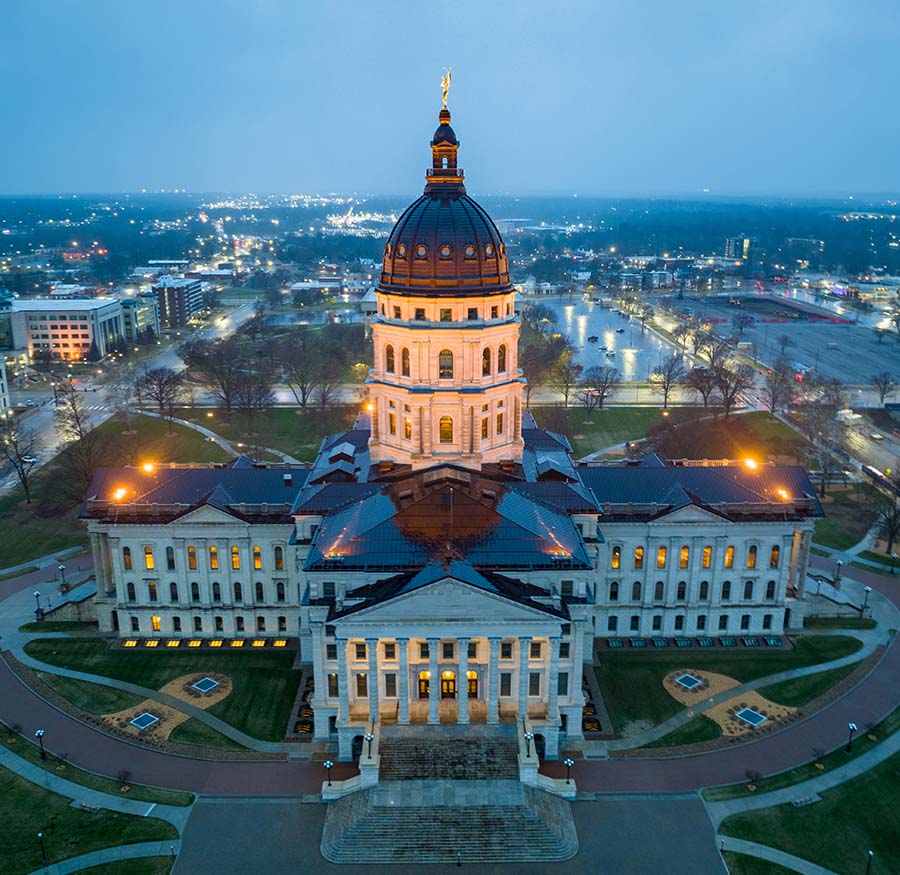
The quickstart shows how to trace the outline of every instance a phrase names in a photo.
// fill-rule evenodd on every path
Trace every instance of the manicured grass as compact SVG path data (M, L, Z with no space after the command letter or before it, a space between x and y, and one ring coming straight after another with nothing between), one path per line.
M221 672L232 678L233 690L227 698L211 707L208 711L258 740L283 740L301 674L291 669L294 656L293 652L230 652L200 651L186 652L130 651L111 649L107 642L95 639L61 639L40 639L27 643L26 651L30 656L50 664L127 681L156 690L171 680L182 675L206 672Z
M860 558L866 559L870 561L875 562L890 568L892 561L890 556L876 552L867 550L858 554Z
M189 806L194 800L194 794L186 792L157 788L131 783L127 792L121 792L122 782L80 769L56 754L57 750L65 757L64 739L47 739L48 755L47 760L41 760L38 746L32 740L11 730L0 722L2 742L10 751L49 772L77 784L112 795L146 802L179 806ZM15 744L8 743L11 738L15 738Z
M66 621L45 620L43 621L35 621L27 623L19 627L19 630L25 632L49 632L82 633L98 633L98 625L96 621Z
M725 851L724 856L729 875L791 875L794 871L756 857Z
M137 465L149 461L164 463L169 462L224 462L231 457L220 447L193 429L173 423L170 432L168 422L158 418L139 414L132 417L130 425L120 416L113 417L97 428L99 432L110 435L125 448L120 454L120 459L112 464L126 464ZM123 434L130 430L135 434Z
M791 786L821 775L844 764L870 750L900 728L900 708L897 708L875 727L859 734L853 743L851 755L845 754L843 744L829 753L810 751L813 759L803 765L754 781L757 788L756 793L761 794ZM720 801L747 796L746 782L704 789L703 796L708 801ZM816 762L822 765L823 769L816 768ZM874 736L874 741L868 736Z
M818 544L840 550L845 550L853 546L861 540L874 522L877 515L871 501L860 497L854 488L831 487L825 499L821 499L826 517L815 522L814 541Z
M702 714L693 718L685 724L656 740L645 745L644 748L657 748L672 747L698 743L715 739L720 737L722 733L721 728L717 722Z
M198 747L228 750L246 750L244 746L213 729L194 717L175 727L168 739L174 743L198 746Z
M805 617L803 625L804 629L870 629L875 628L876 624L874 620L867 618L861 618L857 616L836 616L834 617Z
M48 861L52 863L107 847L151 841L174 840L179 836L175 827L165 821L103 810L87 812L70 807L70 800L30 782L0 767L0 817L6 826L0 833L0 867L6 873L25 873L41 868L41 857L36 835L41 831Z
M895 754L869 771L835 788L821 792L822 802L798 809L788 804L730 816L720 824L719 833L772 846L839 873L866 872L867 850L874 851L870 875L886 875L900 870L900 832L897 828L897 811L900 806L900 783L897 779L897 771L900 766L900 754Z
M77 520L78 510L73 507L61 515L43 516L38 512L39 502L35 498L31 504L26 504L23 491L18 486L0 498L0 567L14 566L45 555L86 543L87 539L85 532ZM42 476L38 474L35 478L35 489ZM15 572L14 577L25 572Z
M172 857L160 856L158 857L147 857L113 862L81 870L81 875L168 875L171 871L173 862Z
M849 665L827 671L788 680L760 688L757 692L774 702L793 707L798 707L820 696L856 669L856 665Z
M616 733L620 735L632 724L640 724L640 728L657 725L674 715L684 707L665 691L662 681L665 675L677 669L690 667L723 674L744 682L786 670L824 662L846 656L858 650L861 644L857 639L844 636L807 636L796 639L794 649L778 651L738 650L642 652L609 652L601 655L601 664L596 670L598 681Z
M0 575L0 581L8 580L26 574L31 573L38 570L37 566L30 566Z
M326 421L317 411L300 412L299 408L274 408L254 414L249 428L246 415L238 411L209 410L182 408L176 412L176 418L202 425L229 440L244 443L248 452L256 445L277 449L303 461L314 459L323 438L327 434L349 428L359 408L355 406L334 405Z
M96 714L110 714L136 706L143 698L132 693L104 685L38 671L36 673L40 679L58 694L81 710Z

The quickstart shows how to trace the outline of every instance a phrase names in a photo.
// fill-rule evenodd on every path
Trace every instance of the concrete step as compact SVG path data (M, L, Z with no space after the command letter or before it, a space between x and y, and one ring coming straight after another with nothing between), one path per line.
M472 738L446 737L438 740L402 739L383 739L380 746L381 761L379 775L381 781L393 781L418 779L451 780L518 778L518 753L515 739L505 738Z

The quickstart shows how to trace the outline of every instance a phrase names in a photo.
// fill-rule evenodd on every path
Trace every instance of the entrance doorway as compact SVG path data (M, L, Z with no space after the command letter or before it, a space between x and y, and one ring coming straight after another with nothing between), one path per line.
M456 698L456 677L454 672L448 670L441 673L441 699L452 699Z
M428 699L430 691L430 671L425 670L420 672L418 678L418 695L420 700L424 699Z
M478 695L478 676L476 671L467 671L467 678L468 698L477 699Z

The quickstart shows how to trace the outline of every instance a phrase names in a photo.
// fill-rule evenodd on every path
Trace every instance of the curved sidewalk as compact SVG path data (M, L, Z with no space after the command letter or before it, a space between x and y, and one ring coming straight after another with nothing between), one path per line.
M726 851L755 857L806 875L837 875L839 874L821 867L808 861L766 845L726 836L719 836L720 849Z
M66 875L104 864L127 860L162 856L174 858L180 851L181 845L180 840L146 842L103 849L76 857L67 859L33 871L30 875Z

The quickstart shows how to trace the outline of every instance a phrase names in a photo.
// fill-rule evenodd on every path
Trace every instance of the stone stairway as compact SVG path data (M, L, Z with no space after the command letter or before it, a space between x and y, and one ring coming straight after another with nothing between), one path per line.
M453 736L446 736L441 738L420 739L408 738L382 738L380 745L380 761L379 777L380 781L399 781L424 779L441 780L518 779L517 743L515 738L468 738Z

